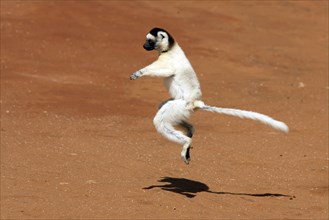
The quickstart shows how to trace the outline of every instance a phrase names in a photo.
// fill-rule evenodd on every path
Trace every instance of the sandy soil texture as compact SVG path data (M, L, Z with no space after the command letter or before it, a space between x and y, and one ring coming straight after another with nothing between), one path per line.
M142 1L1 1L1 219L328 219L328 1L162 1L158 2ZM169 97L159 78L142 78L136 81L129 81L130 74L156 59L157 53L144 51L142 45L149 30L155 26L167 29L181 45L197 73L203 90L203 99L208 105L245 109L267 114L288 124L291 132L285 135L256 122L200 111L195 112L191 120L197 130L193 138L192 160L190 165L185 165L180 158L180 147L156 133L152 121L159 103Z

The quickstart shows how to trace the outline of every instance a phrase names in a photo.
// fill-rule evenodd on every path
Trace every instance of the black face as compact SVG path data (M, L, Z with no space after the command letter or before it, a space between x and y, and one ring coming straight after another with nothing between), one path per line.
M144 49L148 51L154 50L155 48L155 42L150 39L146 40L146 41L143 46Z

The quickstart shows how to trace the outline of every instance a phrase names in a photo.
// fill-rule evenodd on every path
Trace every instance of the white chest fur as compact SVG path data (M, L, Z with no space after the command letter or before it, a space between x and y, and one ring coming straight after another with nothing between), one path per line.
M197 100L201 98L201 91L199 82L195 72L192 67L190 63L186 57L184 53L177 43L175 45L169 52L161 54L159 57L159 61L163 62L163 64L170 67L173 71L173 75L169 76L164 79L164 83L169 92L171 97L175 99L183 99L187 101L192 101Z

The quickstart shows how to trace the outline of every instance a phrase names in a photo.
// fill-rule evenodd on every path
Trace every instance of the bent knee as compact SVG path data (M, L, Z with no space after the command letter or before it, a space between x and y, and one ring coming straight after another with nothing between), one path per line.
M161 121L159 117L158 116L157 114L153 119L153 123L155 127L158 127L160 125Z
M171 101L175 100L172 98L170 99L169 99L160 103L158 109L160 109L166 104L170 101Z

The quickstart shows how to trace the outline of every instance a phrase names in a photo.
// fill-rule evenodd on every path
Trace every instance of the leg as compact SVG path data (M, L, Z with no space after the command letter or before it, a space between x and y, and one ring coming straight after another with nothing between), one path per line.
M180 127L181 126L186 129L187 133L186 135L191 138L192 138L194 131L195 131L193 125L188 123L189 122L183 121L180 123ZM189 161L190 159L190 150L192 147L190 146L187 150L186 155L186 159L187 157Z
M180 123L180 127L181 126L186 129L187 133L187 136L191 138L192 138L193 134L195 130L192 124L187 123L189 122L183 121Z
M175 100L171 98L172 99L169 99L160 103L158 109L161 109L163 105L165 105L167 102Z
M179 125L185 129L186 129L187 133L187 136L191 138L192 138L194 132L194 128L192 124L190 124L186 121L182 121ZM165 105L167 102L175 100L171 98L172 99L169 99L165 101L161 102L158 109L161 109L163 105Z
M158 132L168 139L179 144L183 145L181 156L184 162L188 164L190 159L189 149L192 141L191 138L185 135L180 131L174 129L174 125L176 125L185 120L189 117L191 112L186 109L186 102L183 100L171 100L162 105L162 106L156 115L153 121L156 128Z

